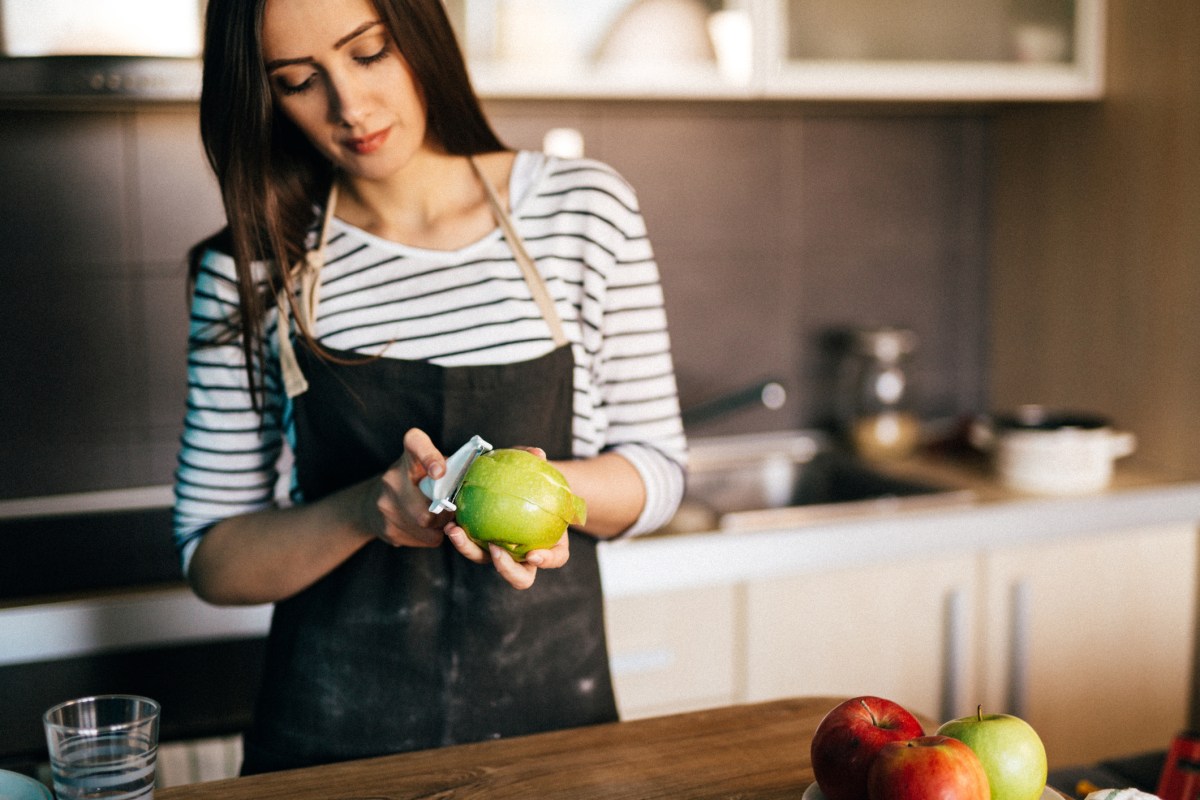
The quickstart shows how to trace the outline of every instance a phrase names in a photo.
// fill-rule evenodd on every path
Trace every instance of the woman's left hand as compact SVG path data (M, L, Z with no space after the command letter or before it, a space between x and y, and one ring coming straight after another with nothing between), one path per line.
M539 568L549 569L562 567L569 559L569 539L567 531L550 549L529 550L524 561L518 561L503 547L489 543L486 550L468 537L464 529L453 522L445 527L446 536L458 552L474 563L483 564L491 563L499 574L511 585L520 591L532 587Z

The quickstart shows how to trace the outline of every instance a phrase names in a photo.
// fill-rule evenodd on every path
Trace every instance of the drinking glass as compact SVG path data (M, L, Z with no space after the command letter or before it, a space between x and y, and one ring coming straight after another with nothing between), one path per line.
M151 800L154 790L160 707L153 699L130 695L102 695L71 700L52 707L43 716L55 793L59 800Z

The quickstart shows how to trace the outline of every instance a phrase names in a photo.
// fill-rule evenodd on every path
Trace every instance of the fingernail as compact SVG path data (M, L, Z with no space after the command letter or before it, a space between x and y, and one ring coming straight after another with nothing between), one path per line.
M427 473L435 479L441 478L445 472L445 467L441 462L435 461L427 466Z
M545 561L544 556L535 553L530 555L526 558L526 562L535 566L540 566Z

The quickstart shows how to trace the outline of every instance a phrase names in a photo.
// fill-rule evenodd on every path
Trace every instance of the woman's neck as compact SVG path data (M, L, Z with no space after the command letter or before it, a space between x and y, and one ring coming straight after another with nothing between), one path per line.
M466 157L425 152L387 181L367 181L343 176L339 178L339 197L335 213L339 218L376 236L416 247L447 250L458 249L480 239L495 227L495 220L485 192ZM477 156L481 166L504 203L507 195L508 176L512 161L512 153L497 153Z

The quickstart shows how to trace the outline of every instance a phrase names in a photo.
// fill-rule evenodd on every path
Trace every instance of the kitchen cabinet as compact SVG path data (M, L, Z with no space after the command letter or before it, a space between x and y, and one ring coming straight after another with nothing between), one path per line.
M610 645L618 700L624 718L799 696L877 694L941 720L972 713L977 705L1018 714L1032 723L1045 741L1052 766L1065 766L1167 747L1173 734L1185 727L1191 690L1198 532L1194 522L1035 537L970 539L965 526L962 546L900 557L866 557L861 563L757 577L726 585L615 597L608 600Z
M462 42L477 90L485 97L669 97L738 98L749 94L753 73L753 4L738 0L590 0L586 3L566 3L561 0L449 0L447 7Z
M1198 533L1194 524L1131 529L934 557L751 583L747 589L747 697L754 701L806 694L878 694L945 719L970 713L978 703L1027 718L1044 739L1052 765L1065 766L1163 748L1186 723L1191 685Z
M767 0L763 20L763 94L769 97L819 99L992 101L1009 100L1082 100L1099 98L1103 91L1105 0L915 0L895 4L865 0Z
M606 624L615 691L622 720L728 705L740 700L742 603L738 587L726 586L606 600Z
M988 552L981 601L984 620L981 659L986 686L982 701L990 708L1006 708L1028 720L1044 739L1052 764L1068 765L1166 748L1174 734L1186 727L1191 686L1197 564L1197 530L1193 524L1127 530L1024 547L1005 547Z
M747 586L746 699L751 701L801 695L852 696L867 693L883 696L925 713L945 716L948 709L962 708L962 699L974 696L971 664L978 561L972 554L952 554L753 582Z
M556 0L449 0L447 7L462 41L478 91L487 98L588 97L627 98L939 101L1068 100L1096 99L1103 91L1104 0L915 0L900 4L871 0L600 0L569 4Z

